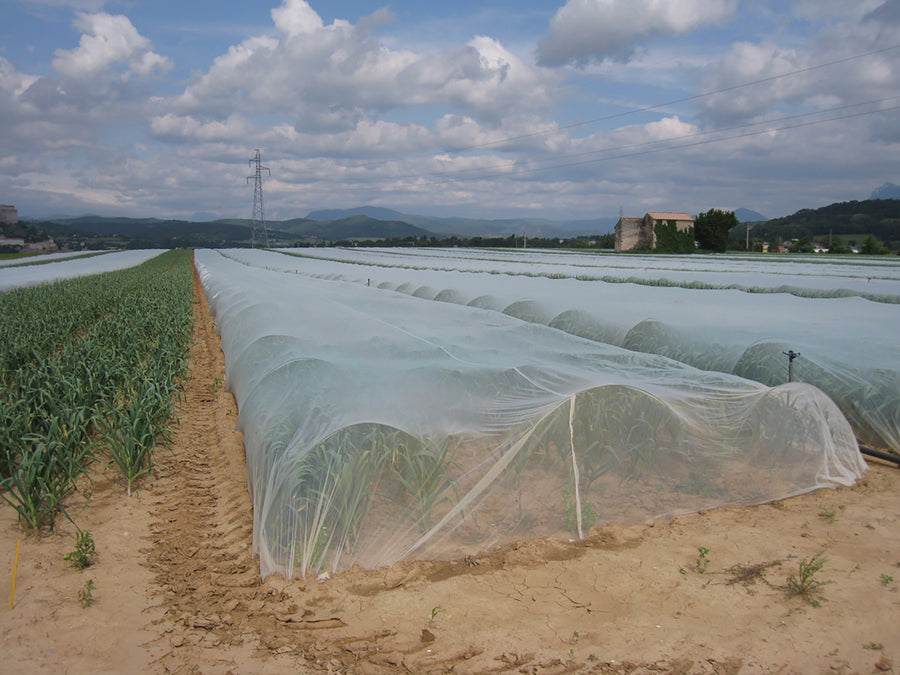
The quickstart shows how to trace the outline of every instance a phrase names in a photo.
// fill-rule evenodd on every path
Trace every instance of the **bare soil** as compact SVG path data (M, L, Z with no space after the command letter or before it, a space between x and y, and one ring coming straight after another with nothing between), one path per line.
M196 343L173 448L155 452L155 471L130 498L114 469L99 464L67 506L74 520L95 538L97 553L95 564L81 571L63 559L75 546L75 527L61 517L54 532L38 536L20 531L12 508L0 506L0 672L9 673L542 673L895 673L900 655L897 639L900 620L900 470L874 459L867 475L856 487L823 491L756 507L718 509L647 525L603 527L577 543L533 539L499 548L482 557L445 562L407 562L374 571L354 569L324 581L272 577L262 582L252 552L252 512L234 400L223 388L224 360L205 299L196 286ZM819 552L827 561L813 579L823 582L815 605L788 590L787 578ZM14 609L9 607L16 543L20 543ZM88 607L78 600L90 579L94 585Z

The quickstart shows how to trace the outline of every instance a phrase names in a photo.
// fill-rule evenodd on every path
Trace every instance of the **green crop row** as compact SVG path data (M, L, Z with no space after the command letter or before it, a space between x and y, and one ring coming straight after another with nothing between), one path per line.
M190 251L173 251L162 254L137 267L0 294L0 313L4 318L0 330L0 495L17 510L22 525L37 529L51 525L65 498L102 448L122 472L130 492L136 480L149 471L152 447L168 438L179 383L185 375L192 331L192 269Z

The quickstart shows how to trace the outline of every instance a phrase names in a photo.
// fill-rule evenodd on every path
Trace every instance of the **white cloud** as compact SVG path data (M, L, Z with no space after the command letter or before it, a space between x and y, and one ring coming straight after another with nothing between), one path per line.
M299 129L314 130L334 130L339 123L352 128L363 114L422 105L454 106L476 116L491 120L550 105L557 77L547 70L527 64L491 37L477 36L467 43L436 54L393 49L367 35L371 25L388 20L384 13L363 19L357 27L341 20L326 26L303 0L287 0L272 13L280 37L250 37L215 60L209 70L190 83L175 103L184 113L223 116L235 111L290 115Z
M186 84L161 75L172 65L127 18L108 14L78 14L75 36L54 51L20 62L0 58L0 189L23 213L98 210L126 215L185 215L203 211L222 216L249 215L252 194L246 180L252 148L259 147L274 175L265 183L270 218L296 217L313 208L373 203L413 212L496 216L587 217L660 208L697 212L718 204L749 207L774 216L844 198L861 198L895 175L900 116L891 112L781 132L753 125L742 138L723 127L894 96L900 89L900 49L848 60L854 54L895 44L899 0L838 0L741 3L739 16L717 31L703 29L731 18L738 0L570 0L548 24L552 10L531 8L542 24L527 34L487 32L483 26L434 36L426 29L384 9L355 21L326 22L304 0L280 0L267 29L257 29L216 47L218 57L190 63L187 48L179 48L178 72L195 72ZM547 62L588 64L579 70L534 64L535 52ZM69 7L100 9L100 0L57 0ZM719 89L728 91L693 101L693 94Z
M878 23L870 21L862 24L852 23L838 25L822 32L815 42L802 48L784 47L771 42L736 42L722 58L707 69L702 82L703 90L709 92L722 91L703 99L702 106L706 114L716 123L727 123L754 118L784 105L807 110L812 110L880 100L900 90L900 67L897 50L879 51L892 46Z
M237 115L233 115L223 121L217 120L202 122L190 116L178 116L170 113L154 117L150 121L150 129L152 134L159 138L172 141L231 142L239 141L247 136L253 129L252 125L245 119Z
M738 0L569 0L556 13L550 23L548 31L539 44L539 60L543 65L558 66L573 62L582 65L594 60L628 61L638 45L652 35L687 33L700 27L719 23L732 15L737 7Z
M6 59L0 56L0 91L4 92L4 99L11 98L17 98L40 78L35 76L31 76L18 72L14 66Z
M323 23L320 17L309 5L305 0L285 0L282 6L271 10L271 15L276 27L282 35L288 38L314 33L323 27Z
M115 65L126 66L126 78L129 70L145 75L155 70L164 71L173 65L168 59L153 52L150 41L139 33L128 18L122 15L112 15L104 13L78 13L74 25L83 32L78 47L71 50L57 50L53 68L63 76L78 79L90 78L105 72Z
M738 41L721 61L709 69L704 79L704 90L715 91L757 81L770 80L753 87L743 87L711 96L703 102L706 109L716 120L725 121L755 116L769 109L776 100L796 100L810 93L808 78L788 77L771 80L769 79L805 68L805 58L792 49L783 49L772 43L756 44Z
M627 151L636 145L683 139L699 133L700 129L694 125L683 121L677 116L664 118L647 124L622 127L610 135L610 139Z
M0 58L0 148L0 156L10 153L46 153L55 157L62 157L76 149L91 147L110 129L141 120L154 106L146 100L146 91L142 85L143 76L166 70L171 64L167 59L154 52L149 41L139 33L125 16L78 13L74 24L82 33L77 48L56 50L53 65L59 75L36 76L20 72L7 60Z
M865 18L871 20L879 21L891 26L900 24L900 0L889 0L874 8Z

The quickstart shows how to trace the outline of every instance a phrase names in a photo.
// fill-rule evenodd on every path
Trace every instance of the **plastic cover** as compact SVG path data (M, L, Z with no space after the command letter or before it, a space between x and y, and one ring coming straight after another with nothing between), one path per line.
M357 283L299 276L242 264L213 251L198 251L195 260L220 332L227 365L227 385L236 397L247 456L248 476L254 507L254 544L263 576L278 572L288 577L358 565L373 568L409 558L450 559L476 554L504 542L538 536L580 538L601 524L637 522L727 504L758 503L820 488L851 484L866 471L849 424L834 403L817 388L801 383L772 388L730 375L699 370L666 358L623 350L490 310L435 301Z
M886 259L807 257L799 260L713 256L637 256L526 251L361 249L297 249L294 256L256 251L234 251L229 254L277 269L357 282L444 301L492 309L594 340L635 350L663 355L700 368L736 374L772 386L788 381L788 351L801 354L794 361L794 380L817 385L841 407L862 443L900 452L900 319L900 260ZM724 288L738 279L755 292ZM677 273L686 286L666 286ZM599 278L631 279L634 283L606 282ZM735 269L731 275L721 270L729 265Z
M18 264L0 267L0 291L72 278L134 267L162 253L159 249L109 252L77 259L61 259L38 257L29 259L27 265L23 259Z

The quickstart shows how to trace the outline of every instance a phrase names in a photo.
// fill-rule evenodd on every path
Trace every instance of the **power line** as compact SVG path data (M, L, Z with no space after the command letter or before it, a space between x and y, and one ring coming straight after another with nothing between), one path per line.
M515 141L539 136L619 118L634 114L655 110L677 104L693 101L784 78L813 71L900 48L900 44L862 53L784 73L755 80L669 101L631 109L622 112L581 121L526 134L518 135L483 143L446 150L446 152L457 153L496 146Z
M860 112L821 120L816 120L775 128L766 128L742 134L737 134L722 138L710 139L677 145L644 150L571 163L531 169L523 169L512 173L517 174L532 173L559 168L565 168L611 160L638 156L666 151L716 143L724 141L750 137L769 133L776 131L783 131L803 127L812 126L824 123L869 115L881 112L886 112L900 109L900 105L877 110ZM478 177L480 179L509 176L510 173L505 173ZM694 136L701 136L706 134L701 133ZM688 138L692 136L684 136Z
M638 148L669 143L673 141L721 134L731 131L738 131L764 125L769 125L759 133L783 130L872 114L895 109L895 107L883 108L819 120L814 120L803 124L772 128L772 124L827 114L833 112L866 106L879 104L898 99L900 95L887 98L845 105L804 113L728 127L667 138L653 141L570 154L560 155L555 158L546 160L535 160L548 162L560 159L620 151L630 148ZM453 181L453 176L484 171L496 171L496 166L490 169L480 168L463 169L432 173L433 176L446 176ZM547 167L533 167L512 172L517 173L533 172L605 160L607 156L582 162L559 164ZM747 136L760 135L756 133L750 133L723 137L709 142L717 142ZM614 155L608 158L621 158L647 153L637 152L632 154L622 154ZM495 175L475 176L479 178L502 177L510 173L496 173ZM518 160L508 160L507 164L514 165ZM668 149L664 147L653 151Z
M574 157L613 152L630 148L646 148L581 161L526 168L498 173L496 167L463 169L393 176L389 180L420 179L441 179L453 182L462 182L464 174L476 174L480 172L495 172L481 175L473 175L472 179L484 180L570 167L703 145L826 123L895 110L897 106L771 128L772 124L835 112L865 105L874 105L898 98L889 97L884 99L845 105L822 110L741 125L616 148L609 148L561 156ZM688 102L830 67L862 58L900 49L900 43L783 73L664 102L635 108L617 113L487 142L445 150L448 153L459 153L498 146L519 140L536 137ZM674 145L661 145L676 141L720 134L724 132L750 129L761 125L769 125L764 129ZM371 165L382 165L386 162L408 159L420 153L413 153L400 156L367 160L354 165L362 170ZM368 186L351 186L343 184L347 187L331 184L329 190L357 190ZM555 162L558 158L534 161ZM519 160L507 160L513 165Z
M900 49L900 43L877 49L868 51L783 73L664 102L630 109L617 113L554 127L530 133L507 137L488 142L444 150L443 152L456 154L468 151L500 146L514 141L541 136L644 112L656 110L681 103L693 101L789 77L830 67L862 58ZM387 162L409 159L418 155L424 156L434 154L431 152L422 152L390 157L366 160L355 164L356 169L374 165L380 166ZM486 171L495 169L476 168L455 170L426 174L396 175L393 179L417 178L468 172ZM702 135L720 133L723 129L701 133ZM815 112L807 115L821 114L838 108ZM753 126L769 122L757 122L745 126ZM723 130L739 129L744 127L732 127ZM850 107L864 104L849 104ZM517 160L508 160L513 163Z
M871 105L875 105L898 99L900 95L887 98L835 107L812 112L793 115L715 130L699 132L641 143L619 146L561 156L544 161L556 161L561 158L603 154L604 156L579 161L558 163L547 166L529 167L513 170L499 171L496 166L391 176L389 180L420 179L461 183L467 180L483 180L513 176L602 162L721 142L832 122L896 110L898 106L863 111L775 127L771 125ZM719 137L674 145L669 145L674 141L697 139L714 135ZM763 125L762 129L722 136L726 132L741 132ZM340 189L353 190L359 187L349 186L342 188L331 185L330 190ZM514 166L518 160L508 160L507 164Z

